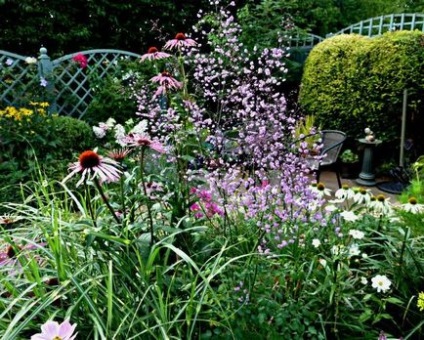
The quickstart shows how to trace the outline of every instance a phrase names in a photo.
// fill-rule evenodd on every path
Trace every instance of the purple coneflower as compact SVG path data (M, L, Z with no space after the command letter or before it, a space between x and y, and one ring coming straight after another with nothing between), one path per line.
M70 325L72 324L68 321L70 320L66 320L60 324L55 321L48 321L41 326L42 333L38 333L31 336L31 340L71 340L75 339L77 334L73 335L77 324Z
M129 146L140 147L148 147L160 153L164 153L165 151L164 147L163 146L159 141L151 140L147 135L139 134L132 134L127 137L131 140L128 140L128 144Z
M196 46L197 44L194 40L186 37L184 33L177 33L174 39L173 39L169 41L164 45L164 49L170 49L184 47L189 47Z
M165 71L153 77L150 80L157 83L164 88L168 90L170 90L182 88L182 83L178 81L174 78L172 76L169 72Z
M171 56L170 54L164 52L160 52L156 47L150 47L147 52L147 53L141 56L141 60L139 61L152 60L157 60L167 58Z
M119 180L121 172L118 168L119 164L115 160L105 157L98 155L96 151L88 150L81 153L77 162L73 163L69 166L69 170L72 172L62 181L65 182L70 178L76 174L81 172L81 178L76 185L78 186L82 183L87 179L91 177L99 177L102 182L114 182Z
M123 161L130 152L132 150L125 148L121 148L119 149L115 149L109 152L108 155L110 158L120 163Z

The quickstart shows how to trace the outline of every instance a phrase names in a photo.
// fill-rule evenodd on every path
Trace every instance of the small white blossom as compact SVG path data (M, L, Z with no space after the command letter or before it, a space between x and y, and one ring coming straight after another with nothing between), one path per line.
M367 285L368 283L368 281L366 277L361 277L361 282L363 285Z
M349 231L349 235L353 237L351 238L358 239L363 239L365 234L364 233L364 232L354 229L352 229Z
M391 281L384 275L377 275L371 279L372 283L372 287L377 289L377 293L382 292L384 293L389 290L391 285Z
M324 259L320 259L318 260L321 265L325 268L327 265L327 261Z
M37 59L34 57L28 57L25 59L25 63L27 63L29 65L37 63Z
M92 128L94 133L96 137L100 139L104 137L105 137L106 133L106 130L102 128L97 126L93 126L93 128Z
M317 248L321 245L321 241L318 239L313 239L312 241L312 245L316 248Z
M360 255L359 245L357 244L352 244L349 248L349 256L356 256Z
M360 218L352 211L343 211L340 215L345 221L350 222L354 222L358 220Z

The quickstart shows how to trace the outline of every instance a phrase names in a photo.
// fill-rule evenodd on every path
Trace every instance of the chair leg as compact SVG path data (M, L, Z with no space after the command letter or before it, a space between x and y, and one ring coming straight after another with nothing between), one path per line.
M338 170L336 172L338 184L339 190L342 186L341 183L340 174Z
M316 182L319 183L321 171L318 169L317 168L315 175L316 173Z

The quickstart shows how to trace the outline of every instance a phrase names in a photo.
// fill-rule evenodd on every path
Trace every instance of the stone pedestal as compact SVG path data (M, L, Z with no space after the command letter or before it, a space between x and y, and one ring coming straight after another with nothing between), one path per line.
M381 140L375 140L371 142L364 138L358 140L360 144L364 149L363 154L363 159L361 171L358 178L356 180L357 183L362 186L375 186L376 184L374 171L373 156L375 147L381 143Z

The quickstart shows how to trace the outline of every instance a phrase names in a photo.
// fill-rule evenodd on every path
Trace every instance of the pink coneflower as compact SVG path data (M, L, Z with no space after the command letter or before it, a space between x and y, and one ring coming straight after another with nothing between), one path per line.
M119 180L121 172L118 168L119 166L118 162L112 159L98 155L96 151L88 150L81 153L77 162L73 163L69 166L69 170L72 172L62 181L65 182L70 178L78 173L81 173L81 178L76 185L78 186L82 183L87 179L96 177L100 178L101 182L114 182Z
M173 39L169 41L164 45L164 49L170 49L184 47L189 47L196 46L197 44L194 40L186 37L184 33L177 33L174 39Z
M77 324L70 325L72 324L68 321L70 320L66 320L60 324L54 321L48 321L40 327L42 332L31 336L31 340L71 340L75 339L77 334L73 335Z
M85 68L86 68L88 64L88 60L87 60L86 56L81 53L77 53L79 54L74 55L72 59L75 62L79 64L80 68L84 69Z
M128 137L128 144L129 146L140 147L148 147L160 153L164 153L165 151L164 147L163 146L160 142L153 140L151 140L148 136L141 134L130 134Z
M182 88L182 83L178 81L174 78L172 76L169 72L165 71L153 77L150 80L157 83L161 86L167 90L170 90Z
M147 53L141 56L141 60L139 61L152 60L157 60L166 58L171 57L171 55L167 53L163 52L161 52L155 47L150 47L147 52Z
M121 148L119 149L115 149L109 152L108 155L109 157L118 162L122 162L131 151L130 149L125 148Z

